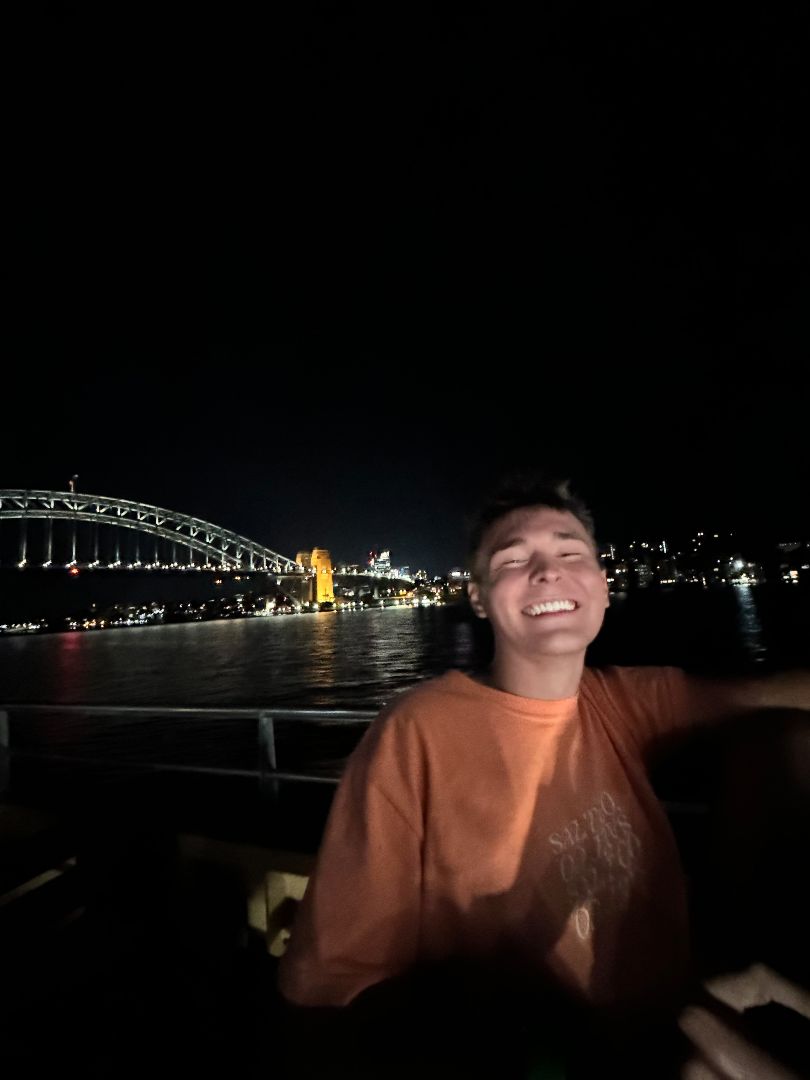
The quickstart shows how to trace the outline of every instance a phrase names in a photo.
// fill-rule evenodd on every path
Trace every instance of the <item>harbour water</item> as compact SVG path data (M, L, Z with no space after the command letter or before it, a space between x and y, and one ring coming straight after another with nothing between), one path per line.
M124 812L180 821L187 827L306 850L317 846L333 790L330 785L288 782L274 789L274 814L269 812L266 788L258 792L255 779L142 768L146 765L255 771L262 758L256 717L172 716L170 707L287 707L376 709L408 687L451 668L474 670L485 666L491 647L487 624L475 619L466 604L424 608L397 608L268 617L0 638L0 703L149 706L149 715L37 713L11 713L12 793L73 808L85 803L93 816L112 798ZM588 656L591 664L674 664L704 674L759 672L810 664L810 603L803 589L788 587L711 590L682 587L665 592L649 590L613 597L604 627ZM276 721L274 730L278 769L336 778L367 725ZM48 754L48 762L21 757L20 750Z
M474 618L466 604L424 608L397 608L232 620L0 638L0 702L23 702L133 705L308 706L377 707L399 691L454 666L468 671L486 663L490 646L487 626ZM589 664L672 664L707 674L810 666L810 596L804 588L776 585L712 590L683 586L666 591L650 589L613 597L603 630L589 651Z

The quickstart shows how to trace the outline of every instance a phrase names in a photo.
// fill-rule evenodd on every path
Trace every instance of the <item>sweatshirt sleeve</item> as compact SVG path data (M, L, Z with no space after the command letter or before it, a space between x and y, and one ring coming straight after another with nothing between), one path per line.
M417 952L421 900L422 804L418 737L395 717L382 715L373 725L350 759L332 805L316 865L294 923L288 948L280 964L279 984L282 994L294 1004L313 1006L344 1006L368 987L405 971L413 962Z
M614 667L603 669L598 675L642 752L648 752L662 739L722 721L734 713L734 706L723 682L690 675L676 667Z

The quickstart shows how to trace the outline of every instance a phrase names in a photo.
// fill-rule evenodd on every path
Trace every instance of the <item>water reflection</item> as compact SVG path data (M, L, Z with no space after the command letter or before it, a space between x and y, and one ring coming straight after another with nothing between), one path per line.
M338 615L335 611L318 613L310 619L314 619L312 640L309 649L309 659L308 666L311 683L319 687L333 687L335 680L336 625Z
M754 589L750 586L736 586L734 590L738 608L738 626L741 645L751 660L756 661L764 661L767 650L764 641L762 624L759 615L754 594Z
M488 624L474 618L466 606L438 608L400 608L119 629L108 631L0 639L0 701L192 705L378 706L408 687L453 667L469 670L485 662L492 646ZM605 628L595 644L597 663L673 663L707 670L762 661L810 665L807 594L788 589L763 592L761 586L716 592L637 593L633 599L614 595Z

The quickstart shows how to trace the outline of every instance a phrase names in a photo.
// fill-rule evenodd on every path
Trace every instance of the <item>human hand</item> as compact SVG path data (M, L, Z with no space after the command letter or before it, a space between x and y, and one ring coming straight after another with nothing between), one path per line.
M810 993L763 964L756 964L740 972L715 977L704 984L710 998L709 1007L689 1005L679 1017L679 1027L697 1050L682 1068L681 1080L800 1080L799 1075L748 1038L743 1023L735 1022L735 1014L744 1015L745 1010L773 1004L779 1005L810 1020ZM711 999L718 1003L716 1009L711 1006Z

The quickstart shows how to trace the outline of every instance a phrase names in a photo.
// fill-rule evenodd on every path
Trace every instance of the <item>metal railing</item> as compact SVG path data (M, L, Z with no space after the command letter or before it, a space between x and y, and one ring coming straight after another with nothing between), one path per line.
M276 723L282 721L335 726L367 724L378 714L376 709L352 709L216 707L94 706L50 704L0 704L0 794L9 787L11 761L15 759L38 760L53 763L123 767L155 772L175 772L258 779L261 786L283 780L337 785L339 777L281 770L278 766L276 739ZM155 718L177 720L256 720L257 765L253 768L244 768L160 762L79 754L54 752L46 745L34 748L14 746L11 720L45 714L120 719Z
M279 769L276 742L276 723L290 721L303 724L353 725L370 723L379 711L372 709L332 709L275 707L255 708L247 707L93 706L50 704L0 704L0 795L9 788L11 761L15 759L82 765L128 768L154 772L168 772L258 779L261 790L276 789L276 781L288 781L335 785L339 783L339 775L328 776ZM11 718L44 714L108 717L112 719L164 718L181 721L185 719L236 720L256 720L256 767L248 768L135 760L131 757L124 758L55 753L45 745L36 749L14 747ZM670 815L689 816L706 814L709 805L702 799L675 800L664 797L661 802Z

